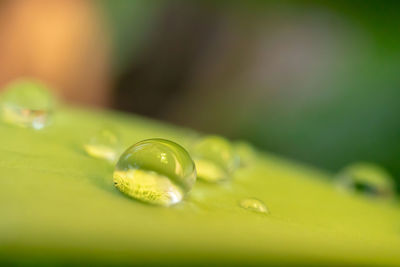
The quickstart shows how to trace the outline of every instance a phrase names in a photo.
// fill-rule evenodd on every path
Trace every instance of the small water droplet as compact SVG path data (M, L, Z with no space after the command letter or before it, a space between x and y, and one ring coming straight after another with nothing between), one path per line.
M256 152L252 145L248 143L243 141L239 141L234 144L234 146L235 154L238 156L240 165L241 167L245 167L251 165L256 159Z
M15 125L26 128L32 128L38 130L43 128L49 124L51 115L52 115L55 103L54 98L46 86L36 81L25 79L21 79L11 83L6 87L4 92L1 97L1 114L3 121Z
M104 128L97 133L88 140L88 142L84 144L84 148L87 153L91 156L97 158L105 159L111 162L115 162L117 158L118 154L120 150L120 141L116 133L110 129Z
M230 142L223 138L218 136L206 136L195 143L191 151L196 165L197 173L198 178L208 182L217 182L230 179L233 172L238 167L239 161Z
M337 181L339 188L348 191L358 192L365 195L377 197L388 198L393 197L395 193L394 181L391 175L385 170L381 167L375 164L369 163L356 163L347 167L340 172L337 176Z
M127 149L121 156L116 166L113 177L115 186L122 192L131 197L144 202L164 206L169 206L180 202L193 186L196 180L196 171L195 166L188 152L182 147L174 142L162 139L148 139L140 142Z
M239 203L240 207L250 211L259 213L268 214L270 213L266 205L261 200L254 198L243 198Z

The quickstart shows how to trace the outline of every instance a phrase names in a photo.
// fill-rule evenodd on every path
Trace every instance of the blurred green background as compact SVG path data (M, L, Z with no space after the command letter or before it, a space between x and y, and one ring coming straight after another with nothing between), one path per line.
M49 83L68 102L83 105L91 105L131 112L209 133L221 134L231 138L248 140L257 147L334 172L355 161L373 161L388 169L400 183L400 123L398 119L400 90L400 6L397 1L154 1L116 0L112 1L32 1L27 4L22 1L9 1L0 3L0 84L4 84L19 76L35 76ZM45 13L47 19L41 23L37 18L42 18Z

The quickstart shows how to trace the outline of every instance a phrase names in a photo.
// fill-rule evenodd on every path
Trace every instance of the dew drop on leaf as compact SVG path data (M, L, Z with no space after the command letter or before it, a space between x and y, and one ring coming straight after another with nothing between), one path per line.
M2 119L4 122L26 128L32 128L38 130L42 129L50 123L52 114L54 109L55 101L54 97L46 86L36 81L27 79L19 79L6 86L5 91L1 96L0 110Z
M254 148L249 143L242 141L238 141L240 142L235 142L234 147L235 154L237 155L239 162L240 167L246 167L251 165L256 159L256 152Z
M195 166L188 152L182 147L174 142L162 139L149 139L140 142L127 149L120 157L116 165L113 177L115 186L123 193L140 201L157 205L165 206L169 206L180 202L191 189L196 180L196 171Z
M113 131L109 129L105 128L99 131L94 135L84 144L84 148L87 153L91 156L97 158L105 159L111 162L115 162L117 158L118 154L120 150L120 141L118 135Z
M230 179L233 173L237 168L239 164L239 160L230 142L223 138L218 136L207 136L198 140L192 147L191 152L195 162L197 171L197 175L199 179L209 182L218 182Z
M337 181L338 187L344 191L361 193L368 196L375 197L386 198L390 198L394 196L395 192L395 188L394 181L391 175L384 169L378 165L371 163L355 163L345 168L337 174Z
M241 200L240 199L239 206L245 209L253 212L265 214L269 214L269 211L266 205L261 200L254 198L245 198Z

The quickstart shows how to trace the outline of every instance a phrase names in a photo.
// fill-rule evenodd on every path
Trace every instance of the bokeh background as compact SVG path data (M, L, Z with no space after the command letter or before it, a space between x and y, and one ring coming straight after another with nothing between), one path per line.
M109 108L142 115L208 133L220 134L230 138L247 140L259 148L335 172L353 161L371 161L386 167L400 182L400 6L398 1L254 1L188 1L104 0L94 1L72 0L5 0L0 2L0 88L12 80L21 76L35 77L47 83L67 102L77 105Z

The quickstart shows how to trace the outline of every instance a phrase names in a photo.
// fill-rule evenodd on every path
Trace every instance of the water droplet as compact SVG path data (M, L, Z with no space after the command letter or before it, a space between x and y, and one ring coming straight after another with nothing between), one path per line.
M385 170L379 166L371 163L356 163L347 167L340 172L337 176L338 180L337 181L339 188L349 191L353 191L362 193L366 195L385 198L389 198L394 196L395 188L393 179L389 173Z
M105 159L111 162L115 162L116 159L120 150L120 142L118 137L116 133L109 129L106 128L101 130L96 134L90 138L86 144L84 144L84 149L89 155L93 157Z
M248 143L243 141L238 141L240 142L236 142L234 145L235 154L238 156L240 165L241 167L245 167L251 165L256 159L256 153L253 147Z
M254 212L266 214L269 214L269 211L267 207L262 201L255 198L243 198L239 203L240 207L241 207L247 210Z
M121 155L114 172L114 185L122 192L133 198L149 203L158 205L167 206L180 202L193 186L196 180L196 171L195 166L188 152L182 147L174 142L162 139L150 139L139 142L128 149Z
M22 127L31 128L38 130L43 128L49 124L55 103L54 98L46 86L36 81L25 79L20 79L8 85L1 97L1 115L3 120L8 123Z
M225 180L230 179L233 172L238 166L239 162L237 157L230 142L223 138L218 136L206 136L195 143L191 150L196 166L198 178L208 182L219 182Z

